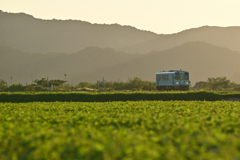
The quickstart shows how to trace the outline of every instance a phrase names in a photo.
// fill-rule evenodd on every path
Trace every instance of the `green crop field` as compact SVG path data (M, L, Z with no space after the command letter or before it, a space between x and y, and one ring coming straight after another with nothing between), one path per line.
M126 101L104 102L36 102L20 103L4 102L0 103L0 160L18 160L46 159L50 160L55 159L79 160L80 159L169 159L173 160L180 159L240 159L240 102L222 101Z

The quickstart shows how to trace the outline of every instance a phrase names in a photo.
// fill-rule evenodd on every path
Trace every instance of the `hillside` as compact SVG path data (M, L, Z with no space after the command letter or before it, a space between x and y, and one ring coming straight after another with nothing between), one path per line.
M76 53L69 54L63 53L47 53L49 54L35 53L27 52L17 49L4 46L0 46L0 79L3 79L10 83L10 77L13 76L13 83L19 83L19 82L23 84L27 83L31 83L31 76L32 74L34 79L46 78L49 77L49 79L65 79L64 74L67 74L67 80L71 83L78 83L81 81L95 81L96 79L89 78L87 79L82 75L90 75L95 76L91 73L108 68L110 68L115 65L123 63L142 56L138 54L127 54L120 52L114 50L109 48L105 48L89 47ZM78 79L74 78L77 74L80 78Z
M235 82L240 83L240 65L239 61L240 57L240 53L221 47L216 46L203 42L191 42L163 51L152 52L145 55L135 54L127 54L108 48L104 48L90 47L73 54L57 53L50 53L46 54L26 52L17 49L1 46L0 47L0 79L3 79L10 83L10 77L13 76L13 83L31 83L31 76L33 73L33 78L37 79L49 77L49 79L65 79L64 74L67 74L67 79L70 84L74 85L82 81L95 82L98 80L102 80L103 76L107 81L125 81L130 78L139 77L145 80L155 81L155 75L157 71L176 69L181 69L189 71L192 84L194 85L196 81L206 81L208 77L226 76Z
M126 80L131 77L140 77L145 80L155 81L155 73L164 70L181 69L186 70L190 72L190 78L193 85L198 81L206 81L208 77L226 76L235 82L240 83L240 65L239 61L240 57L240 52L232 51L228 49L208 44L204 42L190 42L164 51L160 51L152 52L144 56L125 63L123 64L119 64L114 67L109 68L101 72L95 73L96 77L100 77L100 75L109 75L105 77L108 79L122 80Z
M123 26L116 24L107 25L105 24L91 24L91 23L78 20L47 20L37 19L30 15L23 13L9 13L0 11L0 33L1 37L0 41L0 45L15 47L32 52L57 52L74 53L91 46L103 48L110 48L127 53L143 53L145 54L152 51L161 51L175 47L191 41L203 41L215 45L231 49L232 50L240 51L240 46L238 42L240 41L240 27L219 27L207 26L185 30L178 33L172 34L161 35L146 31L140 30L130 26Z
M158 35L151 32L139 30L133 27L127 26L123 26L116 24L109 25L103 24L91 24L91 23L78 20L45 20L37 19L30 15L23 13L18 13L14 14L0 11L0 33L1 37L0 41L0 45L9 46L23 49L32 52L62 52L71 53L76 52L85 48L93 46L97 47L106 48L104 47L114 48L114 49L136 44L151 40L157 37Z
M116 24L109 25L101 24L90 24L92 23L76 20L44 20L38 19L24 13L7 13L0 10L0 78L10 82L10 77L13 76L13 83L31 83L32 75L34 79L46 78L53 79L65 79L64 74L67 74L67 79L70 84L76 84L83 81L95 82L103 78L115 81L121 80L125 81L130 78L139 77L145 80L155 81L155 73L161 70L180 69L186 70L190 72L191 80L193 84L197 81L203 80L206 81L208 77L226 76L235 82L240 83L240 47L238 43L240 40L240 27L211 27L207 26L186 30L175 34L163 35L159 35L151 32L139 30L130 26L123 26Z
M240 27L218 27L208 26L204 26L202 27L189 29L175 34L164 35L160 35L156 38L148 41L149 42L142 42L138 44L131 45L127 47L121 48L120 50L124 52L133 53L131 52L146 53L152 51L159 51L169 49L173 47L181 45L188 42L195 41L202 41L215 45L231 49L232 50L240 51L240 47L239 43L240 39Z

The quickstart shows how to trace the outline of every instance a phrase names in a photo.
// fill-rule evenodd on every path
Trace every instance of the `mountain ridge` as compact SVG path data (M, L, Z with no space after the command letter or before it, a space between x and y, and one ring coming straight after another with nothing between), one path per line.
M240 53L226 48L198 41L199 42L190 42L162 51L155 51L144 55L140 54L128 54L117 51L113 49L105 48L90 47L73 54L56 54L45 54L37 53L31 54L27 52L19 52L10 48L9 51L1 49L0 45L0 79L3 79L9 82L9 76L19 80L19 82L30 83L31 78L30 74L34 74L34 79L37 79L49 77L49 79L63 79L66 73L69 84L76 84L83 81L94 82L100 80L104 77L107 81L125 81L131 78L138 77L144 80L155 81L155 73L163 70L182 69L190 72L190 78L193 84L198 81L206 81L208 77L226 76L235 82L240 83L240 65L238 62L240 58ZM4 58L3 57L4 55L9 55ZM9 54L12 50L13 53Z
M72 85L84 81L94 82L104 77L108 80L126 80L129 78L139 77L145 80L155 81L155 73L161 70L181 69L188 70L193 83L197 81L205 80L209 77L226 76L233 81L240 83L240 64L238 64L240 47L238 43L240 40L240 27L236 26L232 27L227 27L205 26L197 28L188 29L177 33L162 35L151 32L139 30L133 27L129 26L124 27L117 24L108 25L104 24L94 24L77 20L45 20L37 19L30 15L23 13L8 13L0 11L0 79L9 80L9 77L15 77L21 82L30 83L32 73L37 79L41 78L62 79L64 74L67 74L67 79Z
M238 43L240 40L240 27L238 26L223 27L215 26L202 26L202 27L187 29L177 33L161 36L151 40L123 48L119 49L125 52L131 53L132 52L144 53L149 52L155 50L163 50L171 48L175 46L183 44L189 41L204 41L210 44L211 44L224 47L233 50L240 51L240 45L239 47Z
M19 48L33 52L64 52L68 53L75 52L90 46L115 48L119 48L128 44L133 44L137 42L140 42L151 39L157 36L155 33L147 31L142 31L130 26L122 26L115 24L109 25L103 24L92 24L88 22L84 22L79 20L75 21L69 20L45 20L37 19L31 16L25 16L28 14L14 14L10 13L0 12L0 33L2 37L0 41L0 44Z
M78 20L44 20L35 18L32 16L25 13L9 13L1 11L0 14L0 36L1 34L0 44L19 48L33 52L57 52L74 53L87 47L94 46L102 48L110 48L127 53L140 53L145 54L154 50L159 51L168 49L185 43L189 41L204 41L210 44L221 46L233 50L240 51L240 47L238 43L240 40L240 27L238 26L227 27L205 26L187 29L173 34L157 34L153 32L141 30L131 26L115 24L99 24Z

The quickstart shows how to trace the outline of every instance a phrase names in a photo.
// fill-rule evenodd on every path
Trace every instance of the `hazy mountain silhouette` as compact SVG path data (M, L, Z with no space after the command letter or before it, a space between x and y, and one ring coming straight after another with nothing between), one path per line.
M208 43L211 44L224 47L233 50L240 51L240 44L239 46L240 38L240 27L220 27L206 26L202 26L204 27L190 29L174 34L164 35L160 35L156 38L148 41L149 42L144 42L126 47L125 48L121 48L122 51L127 52L131 52L146 53L150 51L154 51L165 50L185 43L191 41L203 41Z
M89 47L76 53L71 54L61 53L50 53L46 54L38 53L33 53L27 52L17 49L4 46L0 46L0 79L3 79L9 82L11 75L13 78L13 83L31 83L31 75L33 75L34 79L46 78L49 77L49 79L64 79L64 74L67 74L68 81L75 84L81 81L95 81L95 79L86 78L82 75L90 75L94 72L120 64L142 56L138 54L127 54L120 52L114 50L109 48L105 48L105 49L93 47ZM77 74L81 79L73 79Z
M185 43L191 41L204 41L210 44L220 46L234 50L240 51L240 27L210 27L206 26L198 28L189 29L175 34L163 35L159 35L151 32L139 30L133 27L127 26L123 26L116 24L109 25L103 24L91 24L91 23L78 20L45 20L37 19L32 16L22 13L13 14L0 11L0 45L15 47L32 52L60 52L73 53L88 47L93 46L103 48L112 48L127 53L147 53L151 51L156 51L165 50Z
M0 33L1 37L0 42L1 45L10 46L19 48L33 52L65 52L69 53L76 52L90 46L100 47L105 48L105 47L114 48L120 48L142 42L151 40L157 37L158 35L154 33L146 31L142 31L130 26L121 26L117 24L108 25L104 24L93 24L77 20L45 20L37 19L32 16L22 13L14 14L0 11Z
M206 81L208 77L226 76L235 82L240 83L240 65L239 61L240 57L240 52L232 51L228 49L208 44L204 42L190 42L185 44L163 51L152 52L142 57L137 58L123 64L119 64L113 67L103 70L100 73L99 71L94 74L96 78L106 74L105 79L123 80L124 81L130 78L136 77L140 77L145 80L155 81L155 73L163 70L180 69L186 70L190 72L190 77L193 84L198 81Z
M236 51L232 51L228 49L208 44L204 42L188 42L188 43L163 51L152 52L144 55L136 54L127 54L108 48L104 48L90 47L73 54L57 53L50 53L46 54L25 52L20 50L8 47L0 46L0 79L4 79L10 83L10 77L13 76L13 82L16 83L21 82L22 84L31 83L31 74L33 74L34 79L46 78L53 79L64 79L64 74L67 74L68 83L73 85L83 81L95 82L103 77L108 81L117 81L122 80L124 81L130 78L139 77L145 80L155 81L155 73L162 70L181 69L186 70L190 72L190 79L194 85L196 81L207 80L207 77L211 77L226 76L232 80L234 80L238 83L240 83L240 65L239 61L240 57L240 53Z
M186 30L175 34L163 35L159 35L151 32L139 30L133 27L115 24L111 25L99 24L93 24L77 20L45 20L37 19L32 16L22 13L14 14L0 11L0 78L9 82L12 75L14 83L31 83L32 76L36 79L49 77L49 79L65 79L64 74L67 74L67 79L70 84L76 84L82 81L96 82L104 77L108 80L127 80L128 78L139 77L145 80L155 81L155 73L161 70L180 69L189 71L192 82L207 80L208 77L226 76L235 82L240 83L240 65L239 61L240 57L240 27L203 27ZM128 53L146 53L144 54L130 54Z

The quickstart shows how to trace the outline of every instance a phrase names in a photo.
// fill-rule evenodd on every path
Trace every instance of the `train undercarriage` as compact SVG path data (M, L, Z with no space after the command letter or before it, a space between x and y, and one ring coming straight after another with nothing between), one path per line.
M188 91L189 90L189 86L157 86L157 90L164 91L176 90L183 91Z

